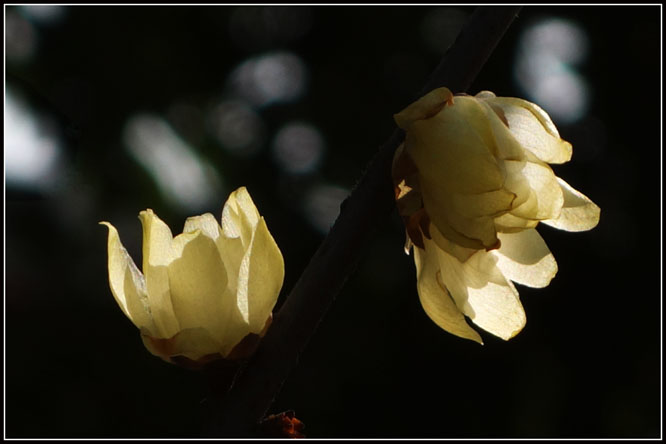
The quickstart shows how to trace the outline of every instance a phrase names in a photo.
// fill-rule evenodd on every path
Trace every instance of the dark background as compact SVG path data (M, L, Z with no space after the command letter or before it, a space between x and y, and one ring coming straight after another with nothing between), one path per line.
M119 309L109 290L106 271L106 230L96 223L105 219L116 225L131 255L140 263L140 210L150 207L178 234L186 217L208 211L218 215L229 192L241 185L247 186L285 257L286 275L280 301L287 295L325 234L311 220L319 212L334 216L341 196L353 186L376 151L394 129L392 117L412 100L473 8L421 7L309 7L287 8L213 7L68 7L45 14L22 7L6 7L6 90L23 101L31 116L42 116L37 130L59 140L59 160L48 176L37 174L32 183L13 183L8 159L10 135L20 129L7 123L14 108L5 108L5 275L5 432L7 437L196 437L200 429L200 403L207 393L199 375L162 362L145 351L137 330ZM322 323L270 411L295 410L310 437L659 437L661 432L661 283L660 7L524 7L469 92L488 89L504 96L530 97L514 73L525 31L553 17L577 26L587 37L587 56L573 68L587 83L590 103L579 118L554 117L563 137L574 145L572 162L554 168L556 173L596 202L602 209L600 226L587 233L566 233L544 226L539 229L559 263L559 273L550 286L540 290L518 287L529 320L524 330L508 343L483 332L484 346L452 336L428 320L416 295L414 261L403 253L404 235L397 215L386 221ZM161 118L217 172L214 195L195 209L175 203L127 149L126 124L140 112ZM220 100L248 100L229 79L243 61L284 50L300 59L306 81L299 96L250 107L255 124L235 137L254 136L250 150L232 150L215 136L216 121L210 117ZM283 124L304 120L317 130L325 147L319 166L297 175L285 171L274 155L273 140Z

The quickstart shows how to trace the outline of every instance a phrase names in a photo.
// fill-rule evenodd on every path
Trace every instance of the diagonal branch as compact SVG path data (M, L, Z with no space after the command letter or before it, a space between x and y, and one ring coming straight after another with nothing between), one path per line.
M402 130L395 130L389 140L382 146L358 184L342 205L338 218L278 313L257 351L230 391L221 399L211 399L210 413L204 434L208 436L252 436L257 423L263 418L290 372L297 365L299 356L335 297L353 270L380 223L387 219L395 205L390 171L394 152L404 138ZM416 99L434 88L446 86L454 92L466 91L519 11L521 7L479 7L475 11L453 45L449 49Z

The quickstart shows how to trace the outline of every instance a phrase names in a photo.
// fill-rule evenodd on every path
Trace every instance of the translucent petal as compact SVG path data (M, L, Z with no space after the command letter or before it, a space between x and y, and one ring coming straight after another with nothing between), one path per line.
M208 213L198 216L189 217L186 221L184 226L183 233L188 233L199 230L205 235L216 241L220 235L221 229L220 225L212 214Z
M284 278L284 263L280 250L269 232L263 217L259 221L250 245L240 265L237 288L237 304L243 318L247 320L251 332L258 334L263 328L277 300Z
M180 328L172 307L167 267L173 258L171 249L172 245L172 235L169 227L149 209L141 212L139 216L143 229L143 272L145 277L147 293L157 331L156 337L167 338L176 334Z
M557 218L560 213L564 200L563 193L556 177L548 165L534 162L525 162L523 167L520 173L527 181L531 190L529 198L522 204L511 210L511 214L522 218L540 220Z
M494 219L495 226L498 233L513 233L522 231L526 229L533 228L537 226L539 222L538 220L527 219L518 217L508 213L498 217Z
M222 218L222 229L226 236L231 238L240 237L245 248L247 248L251 240L255 228L259 220L259 213L246 188L241 187L231 193L223 209Z
M523 285L536 288L546 287L557 273L558 268L555 259L543 239L534 228L516 233L504 233L498 234L502 245L499 249L492 252L497 257L497 266L506 278Z
M195 231L190 233L184 233L174 238L174 259L168 267L168 273L174 310L182 329L201 327L208 331L214 340L221 344L223 354L228 353L248 332L247 324L243 321L236 306L235 295L227 290L227 275L216 243L201 231Z
M110 287L113 295L123 312L138 328L144 328L151 332L156 333L146 292L146 287L144 277L138 269L121 242L117 230L109 222L99 222L108 227L108 270Z
M494 138L496 149L496 155L499 159L508 160L525 160L525 149L509 130L507 121L503 111L500 107L492 105L491 101L481 101L485 108Z
M512 283L505 278L496 266L496 259L491 253L484 251L479 251L463 264L456 259L440 249L438 253L440 264L442 282L449 291L459 309L477 325L487 331L503 339L508 340L520 332L524 326L526 320L524 311L519 299L518 293Z
M564 196L563 206L558 218L548 220L544 220L543 223L567 231L584 231L592 229L598 224L600 217L600 208L584 195L572 187L561 178L557 178L560 187Z
M438 282L439 268L439 263L436 251L437 246L431 241L425 240L426 250L414 247L414 257L417 274L417 289L420 300L426 314L441 328L457 336L475 341L482 344L482 340L479 334L467 324L462 313L458 308L446 289Z
M546 112L535 104L521 99L500 97L488 100L489 104L501 107L508 124L508 128L515 138L524 148L529 150L543 162L558 164L571 160L572 150L571 144L561 139L555 126Z

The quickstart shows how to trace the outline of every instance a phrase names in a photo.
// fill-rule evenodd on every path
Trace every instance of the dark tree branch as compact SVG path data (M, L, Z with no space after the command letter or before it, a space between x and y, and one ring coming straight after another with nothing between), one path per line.
M403 131L395 130L389 140L382 146L358 184L342 205L338 218L278 313L257 351L230 391L221 399L211 399L209 416L204 435L213 437L230 436L252 436L257 423L264 417L290 371L297 365L299 356L335 297L355 267L362 253L381 223L387 219L395 205L390 171L394 152L404 138ZM519 11L521 7L479 7L475 11L453 45L449 49L423 89L415 99L440 86L446 86L454 92L466 91Z

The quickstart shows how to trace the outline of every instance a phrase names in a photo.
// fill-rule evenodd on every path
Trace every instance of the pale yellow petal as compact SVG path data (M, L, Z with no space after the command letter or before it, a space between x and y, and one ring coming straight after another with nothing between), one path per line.
M484 251L479 251L464 263L460 263L457 259L440 250L438 252L441 270L441 280L449 291L459 309L479 327L503 339L507 340L513 337L521 331L525 324L526 318L518 293L512 283L505 278L496 266L496 259L491 253Z
M145 277L147 292L157 332L156 337L167 338L176 334L180 328L172 306L167 267L173 258L172 251L172 235L169 227L149 209L141 212L139 216L143 229L143 272Z
M504 189L477 194L463 194L453 193L452 200L455 209L461 214L468 217L494 216L510 210L517 195Z
M559 216L564 200L563 193L555 175L547 164L537 163L527 161L524 165L520 173L528 182L530 189L530 197L523 203L510 211L515 216L528 219L541 220L557 218Z
M170 283L173 307L182 329L203 327L216 342L220 343L224 354L228 353L248 332L247 325L242 319L236 306L235 295L227 290L227 275L216 242L201 231L199 230L189 233L184 233L174 238L174 259L168 267L168 279Z
M411 104L399 113L394 115L394 119L397 125L403 129L408 130L414 121L426 119L431 117L441 110L443 106L453 98L453 95L449 89L445 87L441 87L433 90L427 94Z
M155 327L152 318L150 306L147 298L145 281L143 276L122 244L116 229L109 222L99 222L108 227L108 271L110 287L113 295L124 314L139 328L144 328L151 332L155 332Z
M560 229L573 232L590 230L598 224L600 217L600 208L584 195L572 187L561 178L557 178L559 184L564 196L563 206L558 218L543 221L543 223L554 227Z
M457 231L452 227L446 216L445 212L439 212L436 206L430 210L434 214L429 214L432 223L431 226L435 226L446 240L450 243L454 244L465 250L476 250L485 248L483 243L481 240L468 237ZM427 212L428 210L429 206L425 206ZM446 248L445 246L441 246L441 248Z
M425 209L431 220L446 237L464 247L471 248L492 248L497 242L496 232L492 216L466 216L463 212L472 214L476 211L483 211L481 205L484 200L491 206L487 210L492 212L503 205L507 205L506 209L510 209L510 199L499 199L491 203L489 198L485 198L484 195L470 196L450 192L445 189L438 189L437 185L422 178L420 182L423 204ZM465 202L469 202L469 207L465 206ZM503 198L507 194L502 193ZM487 196L491 195L483 193Z
M492 133L494 138L496 151L495 154L499 159L519 161L525 159L525 147L517 140L508 128L508 123L503 111L500 107L491 105L493 103L482 99L481 103L484 105Z
M166 340L155 339L143 334L142 339L145 346L152 354L168 361L170 357L183 356L192 360L197 360L205 356L217 353L221 353L222 347L205 328L186 328L178 333L173 337Z
M266 321L270 315L279 295L284 280L284 262L280 251L275 241L269 232L263 217L261 217L258 223L250 245L240 265L237 287L237 304L242 316L249 324L250 332L258 334L264 328Z
M538 288L546 287L557 273L558 268L555 259L543 239L535 229L530 229L515 233L500 233L501 248L492 252L497 257L497 266L505 277L517 283L531 287Z
M252 235L259 220L260 215L254 203L245 187L241 187L231 193L225 204L223 209L221 225L223 231L227 237L232 238L240 237L245 248L247 248L251 240Z
M453 105L447 105L436 115L428 119L415 121L406 134L406 150L418 168L420 175L432 182L438 183L448 191L466 194L479 193L501 189L504 178L491 148L494 144L493 137L486 116L486 111L476 99L469 97L456 97Z
M513 233L522 231L526 229L533 228L537 226L539 222L538 220L527 219L518 217L508 213L506 213L494 219L495 226L498 233Z
M473 255L477 252L479 248L467 248L462 246L453 240L447 238L436 226L431 223L429 227L429 231L433 242L441 249L453 256L461 262L465 262Z
M462 313L458 308L445 287L439 282L438 277L440 273L438 257L436 251L437 246L433 242L426 239L425 244L426 250L414 246L414 257L417 274L417 287L419 298L426 314L441 328L457 336L475 341L484 344L479 334L467 324Z
M488 100L489 104L501 107L508 124L508 128L517 141L525 148L529 150L543 162L558 164L571 160L572 150L571 144L561 139L555 126L546 112L536 105L521 99L500 97Z
M183 233L189 233L198 230L202 231L203 234L214 240L217 240L221 233L221 229L220 225L212 214L208 213L198 216L189 217L186 221L184 226Z

